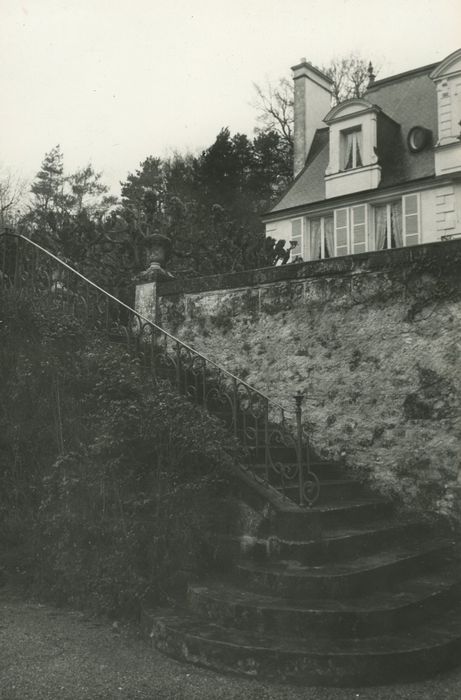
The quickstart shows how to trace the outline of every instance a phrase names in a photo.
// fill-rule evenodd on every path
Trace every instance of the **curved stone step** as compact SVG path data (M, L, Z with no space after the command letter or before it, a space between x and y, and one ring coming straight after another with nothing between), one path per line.
M427 540L434 537L436 525L417 519L400 519L378 522L373 525L364 525L360 527L340 528L327 531L317 538L310 539L299 537L295 539L288 539L272 534L269 525L266 533L255 536L232 535L216 533L213 543L213 550L216 560L224 566L242 557L249 557L258 561L271 561L275 559L294 560L311 566L343 561L355 556L361 556L391 547L396 542L415 545L423 539ZM437 533L442 535L443 529Z
M401 546L374 554L355 558L349 561L313 566L306 565L294 560L281 561L270 563L260 563L252 561L241 561L236 567L239 576L243 582L254 590L261 591L269 591L283 597L305 598L310 597L322 598L355 596L375 590L381 590L399 580L422 571L428 571L447 562L449 555L453 553L454 543L450 540L442 538L419 543L417 547Z
M278 557L285 559L292 559L311 565L325 563L329 561L341 561L348 558L375 552L384 547L389 547L396 542L402 543L418 541L422 538L426 539L431 537L434 527L431 523L417 519L397 519L378 522L373 525L365 524L361 527L342 528L328 531L324 533L317 539L303 539L300 535L295 539L285 539L274 535L264 539L256 540L251 554L260 560Z
M461 589L461 566L454 566L433 574L426 574L405 581L388 592L374 592L361 598L341 600L335 599L289 600L244 590L225 581L212 581L206 585L195 584L189 585L188 596L190 609L202 618L225 627L231 627L266 634L277 634L290 637L309 637L314 632L334 639L350 636L357 637L373 636L413 626L432 615L441 613L460 599Z
M346 528L354 525L367 524L389 517L393 511L393 505L389 500L379 497L371 497L331 504L316 504L312 507L306 507L301 510L299 508L277 513L274 519L274 530L282 538L298 539L309 538L326 529L337 527L342 527Z
M317 635L303 641L241 631L198 620L194 616L176 615L157 617L151 614L145 614L144 626L158 649L178 659L224 672L230 672L272 681L322 686L342 686L375 685L423 679L457 664L461 650L461 609L457 608L427 624L415 627L410 633L404 632L363 639L349 638L332 641L323 639Z

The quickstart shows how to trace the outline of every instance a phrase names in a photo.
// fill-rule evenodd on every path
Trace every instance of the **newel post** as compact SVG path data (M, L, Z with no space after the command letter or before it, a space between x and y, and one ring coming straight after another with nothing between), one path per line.
M157 286L159 281L171 278L171 273L167 272L164 267L171 255L172 243L171 239L161 234L151 234L145 238L145 245L147 253L148 268L136 277L135 306L135 311L155 324L158 318L157 303Z

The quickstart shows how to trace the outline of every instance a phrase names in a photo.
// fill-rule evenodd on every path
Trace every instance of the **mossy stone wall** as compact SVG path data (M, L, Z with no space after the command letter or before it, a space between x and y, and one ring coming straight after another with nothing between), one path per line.
M415 247L244 273L165 283L159 290L159 321L165 328L285 406L291 407L293 394L300 389L306 393L304 418L309 424L313 445L327 458L343 458L350 469L370 479L383 493L399 496L409 505L427 513L446 513L460 518L461 460L461 240Z

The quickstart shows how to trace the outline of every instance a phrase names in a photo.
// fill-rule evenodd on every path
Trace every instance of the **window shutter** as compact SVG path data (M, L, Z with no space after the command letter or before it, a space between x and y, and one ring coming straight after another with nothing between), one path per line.
M340 209L334 211L335 231L335 255L338 256L347 255L349 252L349 225L348 208Z
M351 208L351 219L352 241L352 253L359 253L366 252L367 248L367 210L366 205L359 205Z
M304 257L303 234L302 218L292 220L291 225L291 241L296 241L297 243L291 254L291 258L298 256L298 255Z
M420 243L420 199L419 194L403 195L403 241L405 246L416 245Z

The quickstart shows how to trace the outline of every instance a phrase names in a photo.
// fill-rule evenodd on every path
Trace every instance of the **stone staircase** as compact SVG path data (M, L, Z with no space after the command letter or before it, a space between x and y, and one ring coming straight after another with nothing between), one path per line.
M304 508L243 472L235 474L235 493L261 515L257 531L219 536L215 574L202 581L190 582L185 599L169 611L144 611L143 626L156 647L177 659L214 669L272 681L323 686L357 686L401 682L425 678L461 662L461 565L456 536L443 521L432 522L398 513L389 501L373 494L366 486L348 477L339 465L318 462L313 466L320 479L320 498L313 508ZM293 460L289 449L282 448L278 459ZM254 465L253 472L264 471L264 465Z
M348 686L399 682L427 677L461 662L461 561L458 538L443 521L428 521L401 515L390 502L375 495L335 464L311 463L321 486L312 507L298 505L296 480L285 479L282 465L290 472L299 458L288 445L271 446L275 460L268 460L264 440L268 434L267 398L143 317L34 242L16 234L9 239L15 255L3 255L2 287L52 296L62 309L83 317L88 326L107 333L112 340L124 339L133 353L145 344L146 372L170 379L179 391L188 394L225 420L245 444L248 434L247 415L237 410L249 402L254 446L246 446L250 458L246 468L226 465L234 487L228 496L245 505L248 518L216 535L214 574L203 581L191 581L185 598L169 611L143 611L143 625L156 647L176 658L214 669L263 679L309 685ZM208 367L217 372L223 387L233 386L233 394L218 396L219 382L210 393ZM165 365L159 367L155 361L158 337L163 341ZM257 411L266 405L264 431ZM223 408L231 399L232 411Z

